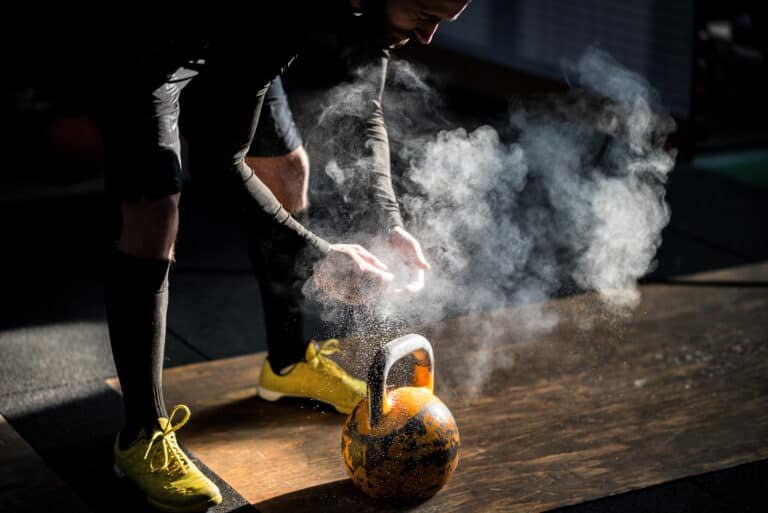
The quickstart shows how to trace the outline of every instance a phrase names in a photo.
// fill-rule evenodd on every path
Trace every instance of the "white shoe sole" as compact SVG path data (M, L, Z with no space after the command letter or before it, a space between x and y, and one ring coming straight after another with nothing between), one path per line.
M259 386L258 391L258 395L265 400L270 402L274 402L284 397L292 397L285 394L267 389Z

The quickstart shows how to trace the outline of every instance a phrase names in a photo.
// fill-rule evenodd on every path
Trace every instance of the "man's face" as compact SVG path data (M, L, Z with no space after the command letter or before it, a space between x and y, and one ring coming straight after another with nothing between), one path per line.
M406 44L413 38L422 44L429 44L442 21L455 19L465 8L470 0L383 0L383 10L386 42L390 48L397 48Z

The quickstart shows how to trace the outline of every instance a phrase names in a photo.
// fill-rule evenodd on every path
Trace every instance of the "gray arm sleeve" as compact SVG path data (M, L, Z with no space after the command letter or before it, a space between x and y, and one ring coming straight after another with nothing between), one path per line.
M390 228L403 225L399 208L392 184L391 173L389 140L382 107L383 97L386 79L388 59L381 56L379 66L373 66L371 70L373 85L372 89L374 93L373 97L367 99L364 138L364 154L370 161L369 173L370 177L369 185L371 189L372 200L382 228Z

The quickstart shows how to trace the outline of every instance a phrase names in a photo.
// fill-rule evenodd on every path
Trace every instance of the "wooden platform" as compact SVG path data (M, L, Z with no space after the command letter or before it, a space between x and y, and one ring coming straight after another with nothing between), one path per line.
M451 481L435 498L410 511L450 512L485 511L544 511L768 457L768 264L693 276L670 284L643 286L643 303L631 317L620 319L605 314L592 294L544 304L543 313L560 317L559 325L548 334L532 336L524 326L542 312L531 308L505 309L485 315L458 318L419 330L433 342L437 363L436 393L449 405L459 425L463 442L460 464ZM256 398L256 385L263 354L174 368L165 373L166 397L170 406L179 401L191 406L193 418L180 434L184 444L262 512L335 511L341 512L396 511L361 496L346 477L340 453L340 432L343 416L299 402L271 404ZM352 358L363 360L367 345L346 340Z

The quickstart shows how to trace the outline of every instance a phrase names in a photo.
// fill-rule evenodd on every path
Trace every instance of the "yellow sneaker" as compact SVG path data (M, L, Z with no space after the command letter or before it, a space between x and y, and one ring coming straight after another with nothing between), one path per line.
M287 374L281 375L274 372L268 360L264 360L259 381L259 396L268 401L275 401L283 397L308 398L330 404L338 411L345 414L350 413L361 399L366 396L366 383L350 375L337 364L327 357L339 351L339 340L331 339L319 346L314 341L308 345L304 361L297 363Z
M114 450L115 468L116 472L131 479L147 497L148 502L157 509L172 512L196 512L203 511L221 502L222 498L217 486L208 479L179 447L175 433L190 419L190 409L184 405L176 405L168 418L158 418L160 429L156 429L148 439L142 429L135 442L124 450L120 449L118 440L115 441ZM177 424L172 423L174 417L179 410L185 415Z

